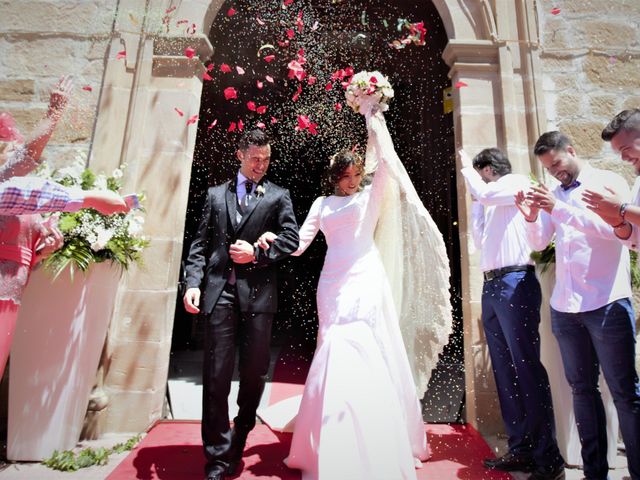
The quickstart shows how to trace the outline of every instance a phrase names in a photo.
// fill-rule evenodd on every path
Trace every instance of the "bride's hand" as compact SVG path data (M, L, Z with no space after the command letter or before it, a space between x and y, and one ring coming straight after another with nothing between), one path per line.
M260 236L257 241L258 246L264 250L268 250L270 246L269 244L273 242L276 238L278 238L276 234L267 231Z

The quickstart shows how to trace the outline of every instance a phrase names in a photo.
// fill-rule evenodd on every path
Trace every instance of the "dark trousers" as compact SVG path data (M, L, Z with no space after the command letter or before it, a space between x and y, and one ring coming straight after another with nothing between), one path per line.
M620 427L625 445L629 471L633 480L640 480L640 386L635 366L635 319L630 299L621 299L593 311L577 313L565 313L551 309L552 329L560 346L566 378L572 390L574 411L581 443L585 477L590 480L606 479L608 474L606 417L598 385L600 366L612 395L619 419Z
M234 420L234 430L245 437L255 425L256 413L264 388L269 367L271 330L273 313L248 313L239 311L235 287L227 285L220 299L206 320L204 344L202 438L207 462L206 471L225 469L231 458L232 438L228 410L228 400L235 363L237 344L239 351L239 373L240 381L237 402L240 411Z
M548 376L540 360L540 339L538 330L540 319L541 289L533 271L521 271L508 273L484 282L482 297L482 319L497 388L502 416L508 436L509 452L531 457L538 466L554 466L564 463L555 439L555 424Z

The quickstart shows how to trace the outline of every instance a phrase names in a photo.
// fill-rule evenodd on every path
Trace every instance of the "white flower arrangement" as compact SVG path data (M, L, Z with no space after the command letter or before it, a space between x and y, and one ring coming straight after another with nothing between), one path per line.
M51 268L56 276L69 265L72 271L76 268L85 271L93 263L99 263L109 260L125 269L132 263L141 263L141 252L150 242L142 235L144 219L139 210L132 210L125 214L104 215L92 209L82 209L76 212L65 212L60 215L58 226L64 237L64 243L62 247L50 255L45 261L45 266ZM41 167L38 171L38 175L53 180L66 186L80 188L84 190L109 190L119 193L125 165L117 169L109 176L103 174L97 175L85 166L86 159L80 154L70 166L52 172L48 166Z
M265 187L262 185L258 185L256 188L256 194L259 196L261 196L265 194Z
M362 71L353 76L349 84L346 89L346 100L348 105L355 111L363 114L370 113L375 113L373 109L384 112L388 109L388 104L394 96L394 90L386 77L381 73L377 71L372 72Z

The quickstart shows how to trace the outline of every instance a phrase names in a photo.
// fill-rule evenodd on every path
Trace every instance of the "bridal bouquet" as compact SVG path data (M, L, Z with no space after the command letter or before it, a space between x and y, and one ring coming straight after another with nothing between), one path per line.
M378 71L371 72L363 71L354 75L351 79L346 89L346 96L347 104L356 112L364 114L376 108L383 112L388 109L388 104L394 95L393 89L387 78Z
M150 243L142 234L144 219L139 210L132 210L125 214L104 215L92 209L82 209L76 212L64 212L60 214L57 226L64 236L64 243L62 247L50 255L45 261L45 266L51 269L54 276L58 276L68 265L72 272L77 268L85 272L92 263L100 263L108 260L126 269L133 263L141 263L143 249ZM66 186L80 188L84 190L109 190L119 193L124 166L114 170L110 176L102 174L97 175L85 166L85 159L79 155L73 165L51 172L46 165L38 171L38 175L55 181Z

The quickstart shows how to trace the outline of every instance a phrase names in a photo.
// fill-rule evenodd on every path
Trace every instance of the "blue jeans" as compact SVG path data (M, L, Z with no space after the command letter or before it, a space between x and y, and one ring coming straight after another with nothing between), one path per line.
M606 424L605 412L598 386L599 371L601 367L615 404L625 445L629 471L633 480L640 480L640 386L635 366L635 318L630 300L625 298L611 303L594 311L575 313L564 313L551 309L552 329L560 347L566 378L572 390L574 411L582 448L581 450L586 478L595 480L606 479L608 474Z
M555 425L548 376L540 360L540 339L538 330L540 319L541 289L533 271L520 271L506 274L484 282L482 297L482 320L497 387L502 416L508 436L509 451L515 454L531 457L538 466L554 466L564 463L555 440Z

